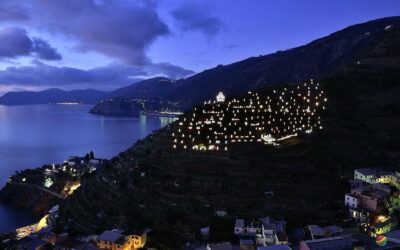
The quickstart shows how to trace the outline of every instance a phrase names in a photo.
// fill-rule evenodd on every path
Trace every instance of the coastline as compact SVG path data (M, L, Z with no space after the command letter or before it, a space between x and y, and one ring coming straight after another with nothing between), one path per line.
M176 118L176 119L184 113L182 112L162 112L164 111L156 112L152 112L142 111L140 114L140 116L159 117L165 117L172 118Z
M0 223L0 235L10 233L14 233L16 228L31 224L37 221L39 218L30 209L26 208L15 208L8 204L1 202L0 203L0 214L6 214L9 216L5 218L2 218L2 223Z
M47 164L61 162L70 156L93 150L102 158L110 159L128 148L135 142L145 137L153 131L158 129L169 123L172 119L149 119L145 122L137 117L127 117L123 119L119 119L97 116L97 117L89 113L91 106L86 104L74 105L21 105L15 106L1 105L0 120L0 153L2 173L0 180L0 185L3 190L7 185L7 180L18 171L35 168ZM0 215L0 220L4 225L9 218L10 220L7 224L14 225L13 219L18 220L18 216L14 215L9 204L1 203L11 209L5 209ZM34 135L32 140L25 140L29 135ZM24 122L25 116L30 122ZM14 130L7 130L7 128L17 128ZM20 211L18 207L14 211ZM19 225L17 220L15 225ZM34 196L27 197L32 199ZM33 212L31 216L35 217Z

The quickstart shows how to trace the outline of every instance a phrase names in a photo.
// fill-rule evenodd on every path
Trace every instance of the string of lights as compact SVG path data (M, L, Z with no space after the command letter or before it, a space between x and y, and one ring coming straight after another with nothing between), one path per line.
M278 88L271 91L255 92L249 92L244 96L240 98L233 98L228 101L222 92L218 93L215 100L206 101L201 108L195 108L191 113L183 115L179 120L177 130L172 133L173 143L173 148L177 148L199 150L228 150L229 145L237 143L261 143L273 145L278 145L285 140L297 136L301 133L312 133L314 130L323 129L320 113L325 109L326 98L324 93L319 84L311 80L302 84Z

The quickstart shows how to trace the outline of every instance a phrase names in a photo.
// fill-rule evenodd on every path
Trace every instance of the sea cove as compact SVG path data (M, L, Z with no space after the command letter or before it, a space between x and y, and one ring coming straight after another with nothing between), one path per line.
M60 163L69 157L75 155L83 155L93 149L97 157L110 158L129 147L136 141L171 122L174 118L153 117L127 118L99 116L87 113L91 109L91 105L43 105L21 106L0 106L0 170L2 174L0 178L0 185L4 186L9 176L22 169L39 167L45 164ZM14 211L0 203L0 232L13 230L17 226L21 226L36 220L25 211Z

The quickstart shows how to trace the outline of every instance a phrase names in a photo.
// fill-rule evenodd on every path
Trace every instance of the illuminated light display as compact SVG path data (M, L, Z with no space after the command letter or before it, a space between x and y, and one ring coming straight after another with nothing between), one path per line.
M224 102L225 100L225 95L221 92L220 91L216 97L216 101L219 102Z
M272 135L268 134L269 135L262 135L261 138L266 144L275 145L277 145L276 140Z
M386 236L382 235L380 235L376 237L375 241L378 246L382 247L386 245L387 244L387 240Z
M230 145L238 143L262 143L277 146L283 141L303 133L310 134L315 131L322 129L320 113L324 110L327 99L318 83L311 80L298 86L281 87L271 91L249 92L240 98L226 99L223 93L219 92L214 101L206 101L201 108L195 108L192 112L182 115L178 122L178 127L172 134L173 148L180 149L205 150L220 150L227 151Z
M44 187L49 188L54 184L54 181L50 178L49 177L45 179L43 185Z

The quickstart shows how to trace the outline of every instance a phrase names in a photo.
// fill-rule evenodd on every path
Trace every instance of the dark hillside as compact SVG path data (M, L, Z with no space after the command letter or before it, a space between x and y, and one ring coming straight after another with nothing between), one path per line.
M132 99L136 98L149 99L151 98L156 99L162 99L177 87L174 81L164 77L154 77L156 78L151 78L116 90L108 94L107 98L121 98Z
M55 103L70 102L74 102L88 104L93 104L98 102L106 96L107 92L91 89L66 91L59 89L54 88L36 92L33 91L9 92L4 95L0 97L0 104L9 105L21 105L44 104Z
M328 36L314 41L306 45L268 55L251 58L225 66L220 66L205 71L195 75L187 79L178 81L182 85L173 92L171 98L175 98L182 101L184 107L190 107L195 104L211 98L219 91L222 91L229 96L234 96L265 86L282 83L296 83L305 79L313 78L322 79L336 72L338 68L351 63L355 63L359 60L358 56L375 44L386 33L385 28L390 25L393 25L395 29L400 27L400 17L389 17L351 26Z

